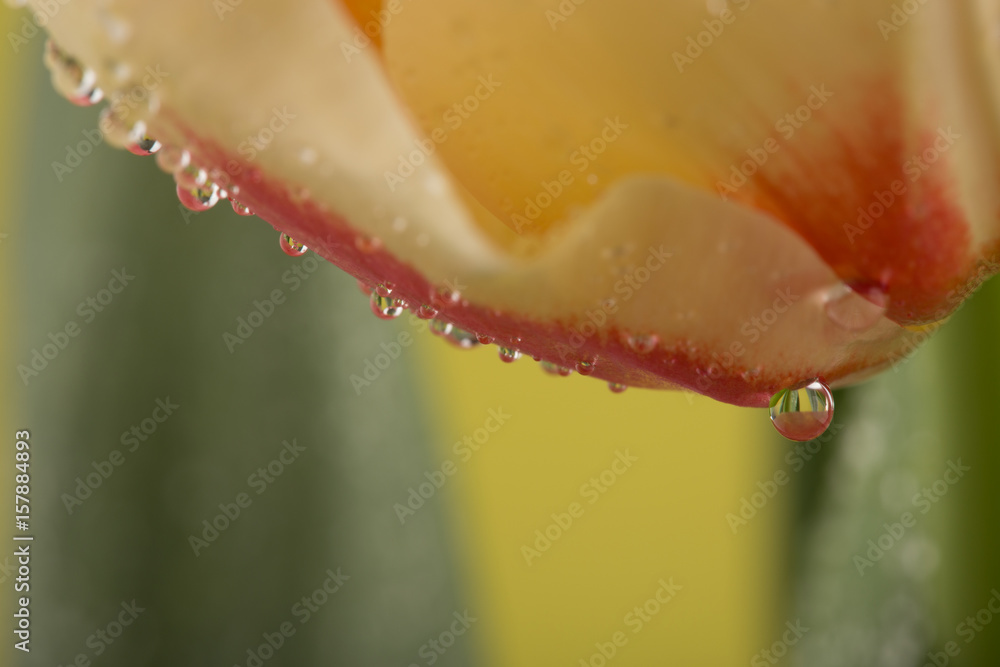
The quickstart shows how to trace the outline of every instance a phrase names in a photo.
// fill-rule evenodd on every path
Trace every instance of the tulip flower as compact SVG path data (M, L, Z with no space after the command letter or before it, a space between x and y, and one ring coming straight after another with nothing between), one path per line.
M78 102L109 101L101 127L108 141L157 157L176 178L181 201L197 211L229 196L238 212L256 214L280 230L286 250L316 252L362 281L380 317L413 310L464 346L493 341L507 362L528 354L556 373L577 369L613 386L689 389L729 403L797 412L810 402L825 411L831 387L849 385L902 360L995 269L999 191L996 110L1000 67L995 30L1000 6L988 1L847 0L833 3L790 0L457 2L452 0L299 0L277 3L251 1L31 0L34 13L47 12L56 83Z

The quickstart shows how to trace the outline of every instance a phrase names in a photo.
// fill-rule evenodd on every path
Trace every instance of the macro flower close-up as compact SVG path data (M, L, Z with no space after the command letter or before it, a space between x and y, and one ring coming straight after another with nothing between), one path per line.
M13 594L15 657L32 643L47 664L169 664L572 665L990 665L1000 655L997 522L995 397L1000 366L1000 292L988 281L1000 267L1000 3L995 0L289 0L7 0L2 165L5 356L13 470L14 545L35 549L37 602Z

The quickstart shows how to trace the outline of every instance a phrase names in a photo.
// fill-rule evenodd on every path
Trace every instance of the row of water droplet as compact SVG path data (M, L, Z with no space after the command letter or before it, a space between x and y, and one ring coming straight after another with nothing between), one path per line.
M828 386L817 378L806 383L778 392L770 401L769 412L772 423L779 433L790 440L805 441L818 437L826 431L832 421L834 407L832 394ZM431 331L463 349L471 349L480 344L492 344L494 339L486 335L476 335L463 330L444 320L435 319L438 310L428 305L422 305L416 311L419 318L429 319ZM370 303L372 312L381 319L395 319L405 311L407 305L404 300L392 296L393 284L382 282L370 291ZM660 341L655 334L628 336L628 346L635 351L644 354L654 350ZM534 357L542 369L549 374L564 377L573 374L571 369ZM499 358L508 364L521 358L522 353L513 346L500 344L498 348ZM597 360L578 361L574 369L583 376L592 375ZM613 393L622 393L627 389L626 385L609 381L608 386ZM363 291L368 292L367 285L359 283Z
M183 148L163 145L148 134L145 122L141 120L129 124L124 121L128 114L116 113L115 107L109 106L101 111L100 128L109 144L123 148L138 156L156 155L157 165L164 171L173 175L179 200L188 209L198 212L210 209L222 199L229 199L233 209L238 215L249 216L254 212L237 199L238 186L229 184L228 174L210 172L193 162L190 152ZM817 379L779 392L770 400L770 418L778 432L792 440L810 440L822 434L833 420L833 399L829 387ZM46 45L44 60L50 71L55 89L73 104L90 107L104 99L104 92L98 87L96 74L49 40ZM846 286L831 294L824 305L830 319L845 329L856 331L869 328L885 315L888 300L884 292L877 288L855 289ZM430 330L463 350L495 342L490 336L472 334L436 317L438 311L433 305L423 304L416 309L418 317L429 320ZM395 319L408 307L404 300L393 296L392 283L382 282L370 292L371 311L380 319ZM628 336L627 343L633 351L645 355L655 349L660 340L654 333ZM307 247L286 234L280 234L279 245L286 254L297 258L307 252ZM511 344L499 344L498 349L499 358L508 364L518 360L523 354ZM360 252L371 253L382 247L378 239L359 236L355 242ZM536 358L544 372L563 377L571 374L573 370ZM436 295L444 304L460 302L462 296L443 287ZM584 377L593 373L596 359L578 361L574 369ZM627 386L611 382L608 389L616 393L624 392ZM7 0L19 7L19 0Z
M230 181L228 174L209 172L193 162L189 151L181 147L165 146L149 135L145 121L139 120L129 123L133 105L115 104L113 99L111 104L101 110L98 126L105 140L112 146L123 148L136 155L143 156L156 155L157 166L174 176L178 198L183 205L193 211L200 212L210 209L223 199L229 199L235 212L244 216L253 215L253 211L234 196L238 193L238 186L227 187ZM44 61L50 72L55 91L77 106L93 106L106 98L103 90L98 86L96 73L60 48L51 38L46 42ZM158 106L154 91L144 91L146 111L153 114Z

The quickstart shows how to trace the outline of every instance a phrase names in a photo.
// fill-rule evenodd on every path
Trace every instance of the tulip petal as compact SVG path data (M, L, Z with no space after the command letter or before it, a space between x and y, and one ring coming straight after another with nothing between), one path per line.
M458 180L495 216L521 233L538 233L571 219L573 207L594 201L604 189L635 172L660 173L766 212L805 238L846 283L883 289L889 296L889 317L904 325L942 320L961 300L954 293L996 253L1000 204L996 117L997 71L996 2L899 3L894 0L827 2L730 0L657 3L629 0L616 3L518 0L494 4L441 0L405 5L386 31L385 61L399 91L426 133L442 126L449 130L439 149ZM609 133L607 119L616 119L628 129ZM549 195L567 174L560 196ZM481 82L498 81L495 92Z
M685 160L723 155L708 129L675 132L669 140L687 152L660 156L662 146L638 140L648 119L622 119L621 142L609 147L592 196L566 193L560 201L580 203L570 220L526 241L503 229L479 186L473 161L453 164L444 147L458 146L459 131L438 142L431 128L419 129L388 78L377 46L360 38L352 15L338 4L306 0L278 5L245 1L216 19L203 3L120 0L114 8L118 22L130 25L130 40L108 39L106 7L96 0L78 0L63 7L48 27L63 49L95 67L110 100L141 85L152 102L131 109L128 95L111 103L124 122L146 121L150 134L168 145L186 147L260 216L371 286L387 280L411 308L432 304L444 320L550 362L570 367L580 364L602 379L631 386L690 389L734 404L761 406L779 389L818 377L834 385L858 380L911 350L914 335L878 313L861 330L838 323L827 314L830 299L847 299L847 310L863 310L868 302L843 288L844 267L830 261L809 235L781 218L771 205L751 206L738 197L725 201L704 187L710 180ZM587 127L615 133L617 118L602 111L568 118L567 135ZM511 124L482 128L484 144L519 143L518 132L533 137L530 124ZM405 22L402 13L387 26L383 56L393 62L393 26ZM513 119L543 121L549 111L540 103ZM469 130L501 96L499 88L461 131ZM708 115L721 113L704 100L693 107ZM497 147L481 155L505 164ZM740 137L756 132L744 119ZM668 163L679 170L653 168Z

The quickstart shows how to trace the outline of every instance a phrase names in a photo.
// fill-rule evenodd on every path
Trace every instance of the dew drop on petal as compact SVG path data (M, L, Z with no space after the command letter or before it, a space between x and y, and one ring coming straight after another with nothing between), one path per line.
M186 167L190 164L190 153L186 150L178 147L166 146L156 153L156 162L159 168L164 172L172 174Z
M230 199L231 205L235 213L241 216L250 216L255 215L253 211L248 205L244 204L236 199Z
M306 245L296 241L287 234L281 232L279 243L283 252L292 257L299 257L306 253L308 249Z
M511 363L519 359L521 355L520 351L512 348L500 346L498 350L499 359L506 363Z
M864 331L874 327L885 314L889 304L888 296L879 286L853 287L845 283L841 283L827 294L824 306L825 311L830 320L842 328L854 332Z
M90 106L100 101L104 96L102 91L97 85L96 73L92 69L85 67L75 59L63 51L50 39L46 43L44 62L50 71L53 85L57 92L71 102L79 106Z
M609 390L613 393L619 394L624 392L627 388L627 386L619 383L609 382L608 385Z
M206 171L196 165L189 163L174 173L175 182L180 186L187 188L196 188L207 185L208 180L208 176Z
M818 437L826 431L833 419L834 405L831 390L819 380L813 380L807 384L780 391L770 399L770 418L777 431L783 436L794 441L804 442Z
M158 152L162 147L159 141L155 140L147 134L145 122L139 121L133 127L129 135L129 139L125 146L128 151L136 155L143 156L151 155Z
M424 304L419 307L416 314L417 314L418 318L423 319L429 320L434 318L438 313L437 309L429 305Z
M180 201L184 206L193 211L199 212L207 210L211 208L217 204L220 198L218 188L213 184L206 184L202 186L189 187L178 183L177 188L177 194Z
M450 322L446 322L442 320L432 319L429 324L430 329L435 335L446 336L451 333L453 326Z
M659 343L659 337L655 334L641 334L631 335L627 336L626 342L630 349L639 354L647 354L655 349Z
M550 374L563 377L567 377L572 374L572 370L547 361L541 361L539 364L542 370Z
M454 326L453 325L450 331L446 336L446 339L455 346L462 349L471 349L477 347L479 343L476 336L469 332Z
M435 287L431 296L432 303L439 309L460 304L461 296L460 292L446 285Z
M372 237L365 235L360 235L355 238L355 246L362 254L371 254L376 252L382 248L382 241L377 237Z
M393 283L386 281L378 284L375 288L375 293L382 297L388 297L391 295L394 288L395 287Z
M370 299L371 310L378 318L387 320L396 318L401 315L404 309L404 302L393 298L381 296L375 292L372 292Z
M579 374L583 376L587 376L593 373L594 367L594 362L586 361L581 361L576 364L576 369Z
M491 345L494 341L493 337L483 334L477 335L477 339L479 343L485 345Z
M131 128L120 118L114 112L113 107L109 106L102 109L99 115L98 126L104 137L105 142L109 145L118 148L124 148L129 144L131 135Z

